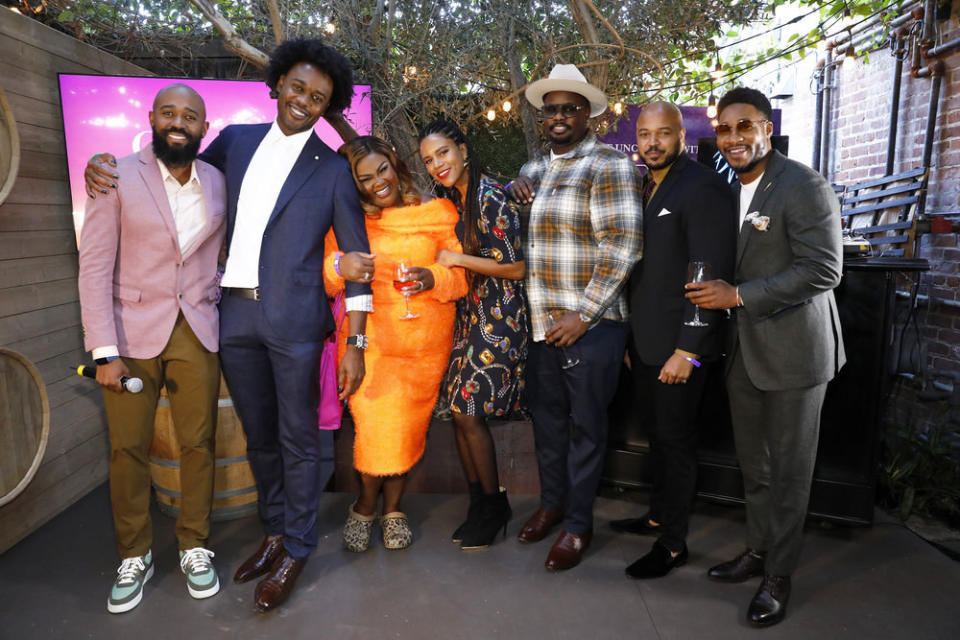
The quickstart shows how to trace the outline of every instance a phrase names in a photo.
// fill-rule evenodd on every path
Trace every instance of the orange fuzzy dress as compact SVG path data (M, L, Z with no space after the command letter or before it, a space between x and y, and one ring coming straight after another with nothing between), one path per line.
M362 473L378 476L403 474L423 456L427 430L451 349L456 311L455 301L468 293L464 269L444 267L435 263L436 254L441 249L463 252L454 230L459 217L454 205L446 199L434 199L424 204L384 209L380 218L366 217L366 226L371 252L376 256L372 289L374 312L367 316L366 333L371 343L365 355L365 376L359 388L348 401L355 426L354 467ZM402 258L410 266L428 267L436 280L434 288L410 297L410 310L420 317L409 320L398 319L405 313L404 298L392 285L397 262ZM333 257L338 248L331 231L326 238L325 284L328 295L335 296L344 289L344 281L334 270ZM338 359L344 356L348 331L340 332Z

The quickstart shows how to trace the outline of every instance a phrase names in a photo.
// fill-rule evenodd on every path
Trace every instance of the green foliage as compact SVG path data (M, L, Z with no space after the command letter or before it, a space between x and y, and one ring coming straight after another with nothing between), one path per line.
M904 521L914 514L941 520L955 528L960 528L960 453L955 446L960 440L960 425L950 420L946 407L938 419L924 433L911 426L903 428L892 428L885 434L879 486L879 503Z

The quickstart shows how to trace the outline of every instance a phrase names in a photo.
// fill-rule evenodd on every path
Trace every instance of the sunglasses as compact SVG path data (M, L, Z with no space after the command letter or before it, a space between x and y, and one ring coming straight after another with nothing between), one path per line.
M765 119L759 120L741 119L732 126L726 123L720 124L714 127L714 130L717 137L729 135L733 131L735 130L737 134L743 135L752 131L754 124L762 124L770 121Z
M563 118L569 118L573 117L585 107L581 105L569 103L559 105L555 104L546 104L542 107L541 112L542 116L548 119L556 117L559 113Z

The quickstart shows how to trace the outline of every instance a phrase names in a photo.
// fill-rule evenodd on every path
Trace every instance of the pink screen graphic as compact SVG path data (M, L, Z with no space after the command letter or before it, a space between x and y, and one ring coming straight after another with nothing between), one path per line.
M172 83L183 83L195 89L204 99L210 128L201 145L201 151L225 127L232 124L252 124L272 122L276 117L276 100L269 98L269 90L262 81L208 80L172 78L60 74L59 78L74 222L79 231L87 198L83 182L83 172L89 157L98 152L109 152L119 157L138 151L151 143L151 132L148 117L155 96L160 89ZM352 104L345 116L359 134L369 134L372 130L372 114L369 85L356 85ZM322 118L315 127L318 136L333 149L337 149L343 141Z

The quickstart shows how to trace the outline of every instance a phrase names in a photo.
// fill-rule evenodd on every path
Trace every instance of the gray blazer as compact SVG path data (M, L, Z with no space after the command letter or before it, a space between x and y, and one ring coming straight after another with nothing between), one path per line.
M838 200L828 183L816 172L774 150L748 210L770 218L768 226L763 232L745 220L738 236L735 277L744 306L735 310L728 354L733 354L738 341L749 377L757 388L769 391L801 388L823 383L832 379L846 361L839 319L833 290L840 282L842 266L841 230Z

